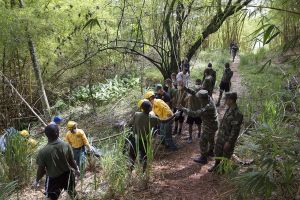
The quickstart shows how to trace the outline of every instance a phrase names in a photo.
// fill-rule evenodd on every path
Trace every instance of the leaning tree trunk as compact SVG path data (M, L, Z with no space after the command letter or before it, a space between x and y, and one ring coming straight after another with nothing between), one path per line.
M39 93L39 94L41 97L43 109L46 119L49 119L51 114L47 96L45 90L43 81L40 68L38 61L34 44L30 36L28 36L28 45L32 62L32 64L38 87Z
M26 28L27 35L28 39L28 45L32 62L32 64L34 72L38 87L39 94L41 98L42 102L43 112L45 116L46 119L49 120L51 115L51 112L47 96L46 94L44 85L41 73L40 66L38 62L38 58L36 53L35 46L30 34ZM19 0L19 6L20 8L24 8L24 2L21 0Z

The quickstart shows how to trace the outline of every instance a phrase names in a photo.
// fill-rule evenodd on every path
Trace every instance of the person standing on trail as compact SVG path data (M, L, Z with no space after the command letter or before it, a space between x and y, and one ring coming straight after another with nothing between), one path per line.
M177 107L181 106L179 105L185 106L186 102L186 100L187 94L185 90L184 91L183 83L184 82L180 81L178 83L178 88L174 97L172 101L173 101L173 111L175 112L177 111ZM184 120L184 117L182 112L180 112L180 115L176 117L175 118L175 127L173 132L174 136L176 134L180 135L181 134Z
M200 138L201 132L201 124L202 122L201 117L196 117L188 116L186 122L188 125L189 123L189 134L188 143L192 143L192 138L193 124L196 124L198 128L198 138ZM192 111L196 111L200 109L201 109L201 104L199 103L199 99L194 95L188 94L187 101L187 108ZM195 85L194 92L197 93L201 88L202 83L200 79L197 79Z
M203 81L202 85L202 89L205 90L207 90L210 97L212 98L213 90L214 89L213 84L213 77L211 75L207 75Z
M232 47L234 46L235 42L233 39L230 44L230 49L229 47L230 53L231 56L232 54Z
M181 106L179 110L181 110L189 116L194 117L201 117L202 121L202 132L200 136L200 150L201 156L197 158L194 159L194 163L195 162L202 164L206 164L209 156L214 156L213 150L214 148L214 140L215 134L218 129L218 124L216 107L212 99L208 96L208 91L204 90L200 90L195 95L195 92L189 89L186 89L187 91L198 98L200 103L201 109L195 111L182 107Z
M177 79L176 78L177 74L176 73L172 73L171 76L172 83L174 88L177 89Z
M232 47L232 59L233 57L232 62L234 62L236 55L239 49L238 45L235 43L234 44Z
M36 188L39 186L39 182L42 177L47 173L47 180L45 186L45 193L47 198L53 200L57 200L59 197L62 190L66 190L72 199L76 198L75 183L75 177L74 173L79 174L78 168L74 161L73 151L69 144L59 139L59 128L55 125L51 124L46 127L44 132L48 139L47 145L42 148L38 153L36 161L38 166L36 179L33 186Z
M86 147L87 147L90 152L91 148L87 138L86 135L82 129L78 129L77 127L77 123L73 121L69 121L67 124L67 129L69 130L66 135L65 138L66 141L70 144L73 149L74 158L78 167L82 170L84 166L86 158L85 156L86 152L85 146Z
M165 85L167 86L165 86L167 90L165 90L168 94L171 100L170 105L169 105L172 110L173 106L172 103L173 105L172 99L174 98L176 91L177 90L173 87L172 80L170 79L166 79L165 81Z
M143 100L141 107L142 112L136 112L133 117L129 123L129 127L133 127L132 128L134 135L131 136L129 140L130 140L131 145L130 146L129 155L131 163L131 169L133 169L138 154L140 154L140 162L142 163L143 167L143 171L145 171L147 166L147 146L152 138L152 129L159 125L159 123L164 122L170 122L179 113L176 113L167 119L165 120L161 120L157 117L150 114L152 110L152 106L149 100Z
M171 99L168 93L164 91L163 86L161 84L157 84L155 89L156 91L156 93L155 98L157 99L161 99L167 104L170 106L171 100Z
M186 57L182 60L179 71L181 72L182 71L185 69L187 70L188 74L190 74L190 65L188 60Z
M218 133L216 139L215 150L215 154L216 158L223 157L230 159L234 151L235 146L243 121L243 115L240 111L238 107L236 102L237 100L237 93L233 92L230 92L225 94L225 103L228 107L221 122ZM209 169L209 172L215 171L220 163L221 161L220 159L216 159L213 167Z
M229 63L225 63L225 70L224 70L220 85L219 84L220 88L220 91L218 100L216 106L218 107L220 104L220 100L221 102L222 95L224 91L227 92L231 91L230 90L231 84L231 79L233 75L233 73L231 69L230 70L230 65Z
M188 87L189 78L190 76L187 69L185 68L184 67L183 71L178 73L176 77L177 83L180 81L182 81L185 87Z
M203 75L203 80L202 78L203 82L207 75L208 77L209 75L212 76L213 82L212 80L213 84L212 88L214 89L216 80L216 71L212 68L212 64L210 63L208 63L208 65L206 69L204 70Z
M162 100L160 99L156 99L153 91L149 91L144 94L144 98L149 100L151 102L152 106L152 110L155 114L161 120L165 120L174 115L173 114L173 113L169 106ZM163 136L162 141L166 146L168 148L171 150L177 150L177 147L173 141L172 134L172 122L161 122L160 125L160 134Z

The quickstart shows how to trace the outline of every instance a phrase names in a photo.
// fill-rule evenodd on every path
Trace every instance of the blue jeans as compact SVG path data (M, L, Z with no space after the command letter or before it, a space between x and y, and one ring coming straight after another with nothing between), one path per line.
M85 153L85 148L83 147L84 148L79 148L77 149L73 148L74 159L76 163L80 170L83 169L85 162L86 158Z
M168 147L172 148L170 149L177 148L174 142L173 143L172 134L172 121L165 123L160 123L160 134L162 135L163 139L163 141L167 147Z

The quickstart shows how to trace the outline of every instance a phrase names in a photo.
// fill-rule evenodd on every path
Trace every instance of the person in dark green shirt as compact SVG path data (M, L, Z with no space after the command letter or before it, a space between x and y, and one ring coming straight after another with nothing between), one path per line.
M158 125L162 122L168 122L174 119L179 113L179 112L174 114L174 115L169 118L165 120L161 120L157 117L153 115L149 114L151 112L152 108L151 102L147 100L146 100L141 104L141 108L142 112L136 112L133 117L131 121L129 123L129 127L131 127L134 134L129 137L130 145L129 155L131 163L132 163L131 169L133 169L136 158L140 153L140 161L143 165L143 171L145 171L147 166L147 146L152 138L152 128L153 128Z
M45 134L48 138L48 142L46 146L41 149L38 153L37 160L36 160L38 167L37 172L37 176L33 187L38 187L40 179L47 173L45 188L46 197L52 200L58 199L60 194L63 189L67 191L71 198L75 198L76 194L75 187L75 179L74 170L78 175L79 171L77 166L75 163L72 149L70 145L60 139L59 138L59 129L57 125L49 124L45 129Z

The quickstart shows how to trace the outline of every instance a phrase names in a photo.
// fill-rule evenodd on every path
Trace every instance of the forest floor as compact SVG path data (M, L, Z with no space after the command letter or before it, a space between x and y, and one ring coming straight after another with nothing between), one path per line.
M194 124L194 136L192 144L187 144L188 131L188 127L185 123L182 135L174 138L179 148L177 152L170 152L161 148L155 158L153 165L153 176L149 184L149 187L145 190L134 189L133 191L135 199L146 199L183 200L187 199L192 200L201 200L230 199L230 197L235 190L229 180L224 176L213 173L209 173L208 169L213 165L214 161L210 160L208 164L202 165L194 162L192 158L199 156L199 142L196 137L197 129ZM241 83L241 78L237 69L239 65L239 58L237 58L235 62L231 64L231 68L234 73L232 80L232 91L236 91L240 95L242 95L242 91L245 91ZM219 119L222 119L225 109L223 98L221 105L218 109ZM215 89L213 96L215 102L218 98L219 92Z

